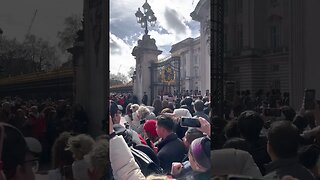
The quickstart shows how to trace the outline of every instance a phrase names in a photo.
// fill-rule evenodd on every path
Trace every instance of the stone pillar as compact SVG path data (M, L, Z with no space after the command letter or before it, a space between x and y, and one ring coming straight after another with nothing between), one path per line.
M135 56L136 62L136 72L135 81L133 86L134 88L134 92L132 93L138 97L139 103L143 103L141 101L145 91L148 97L148 101L147 105L151 105L151 69L150 71L151 64L158 61L158 56L163 52L159 50L158 49L155 43L155 40L150 38L150 35L144 35L142 39L138 41L138 45L134 47L133 52L132 50L132 55Z
M77 97L82 98L84 104L83 105L88 115L90 121L89 126L90 135L95 136L102 134L101 126L102 127L101 121L107 116L106 112L107 108L106 104L107 98L107 90L106 81L108 69L107 68L107 63L108 55L106 51L108 47L108 43L107 34L108 34L107 25L108 20L107 17L107 13L110 11L107 7L107 1L91 0L84 0L84 60L81 66L84 72L83 76L86 77L83 82L79 82L81 87L81 93L77 94Z

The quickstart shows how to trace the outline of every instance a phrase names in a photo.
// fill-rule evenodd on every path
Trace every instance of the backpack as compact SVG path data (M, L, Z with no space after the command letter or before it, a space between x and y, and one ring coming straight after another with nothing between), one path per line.
M130 148L131 152L133 155L142 172L145 175L143 176L147 176L151 174L163 174L163 170L160 166L155 163L143 152L131 146Z

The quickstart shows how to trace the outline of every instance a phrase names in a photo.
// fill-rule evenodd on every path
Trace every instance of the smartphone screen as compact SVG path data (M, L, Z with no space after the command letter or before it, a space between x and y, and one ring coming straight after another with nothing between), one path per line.
M198 119L198 118L182 117L181 120L180 124L182 125L180 126L189 127L201 127L201 125Z

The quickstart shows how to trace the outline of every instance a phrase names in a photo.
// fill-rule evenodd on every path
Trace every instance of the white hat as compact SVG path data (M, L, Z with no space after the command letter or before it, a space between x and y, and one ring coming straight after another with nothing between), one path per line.
M42 152L42 147L39 141L36 139L32 137L25 137L25 140L30 152L34 153L39 154Z
M188 109L180 108L179 109L175 109L173 113L174 115L178 117L183 117L181 116L186 117L192 117L192 116Z
M118 108L121 112L123 109L124 108L120 105L117 105Z

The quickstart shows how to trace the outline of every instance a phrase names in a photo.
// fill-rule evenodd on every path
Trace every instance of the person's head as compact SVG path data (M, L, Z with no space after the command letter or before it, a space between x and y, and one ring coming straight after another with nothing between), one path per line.
M110 105L109 110L112 120L114 124L119 124L121 119L121 112L118 107L118 106L114 101L110 101Z
M305 117L301 115L297 115L294 119L292 123L293 123L299 130L301 134L308 125L308 121Z
M288 121L277 121L273 123L272 123L270 129L269 127L268 136L268 143L267 147L268 153L270 156L272 160L274 160L284 158L291 158L297 155L297 153L299 145L299 131L295 125Z
M108 141L105 139L101 139L97 141L93 147L92 151L88 154L89 162L94 170L96 171L98 175L97 176L101 178L107 175L107 167L111 166L110 165L109 150L109 141Z
M296 114L295 110L292 108L288 106L284 106L280 108L282 113L284 114L285 118L285 120L293 122L291 121L293 121Z
M184 117L190 117L191 119L192 116L189 110L188 109L180 108L179 109L175 109L173 112L173 115L179 118Z
M220 132L218 133L222 132L225 127L227 123L228 122L224 119L218 116L213 116L212 121L213 131L216 132Z
M82 160L84 156L85 155L89 153L92 149L95 142L92 137L89 136L85 134L78 134L80 135L70 137L68 140L68 142L66 150L70 150L73 154L74 159L77 160Z
M240 137L240 132L238 126L238 121L236 120L232 120L228 122L224 129L225 135L226 138L229 139L236 137Z
M211 165L210 156L211 144L210 139L206 136L204 137L198 138L193 141L190 146L188 154L190 164L193 170L199 172L205 172L209 170Z
M168 105L169 107L169 102L167 100L163 100L162 103L162 108L169 108Z
M204 104L202 100L196 100L194 104L194 109L196 112L200 112L204 110Z
M191 128L187 130L184 137L183 138L184 145L185 145L188 150L190 146L193 141L194 140L198 138L203 137L206 135L204 134L203 133L203 132L195 128Z
M300 149L299 150L298 155L299 153L299 162L305 167L311 171L316 177L317 178L319 178L320 174L319 175L320 165L320 147L317 145L313 144L311 145L305 146Z
M3 171L5 175L7 180L13 180L11 179L20 180L35 180L35 175L33 174L37 171L38 165L38 160L29 149L29 148L21 132L16 128L8 124L4 123L0 123L4 132L4 136L1 156L3 164Z
M174 110L175 109L174 104L173 102L169 102L168 104L168 108L171 108L169 109Z
M244 111L243 114L242 112L238 118L238 125L240 133L243 138L247 140L255 140L259 138L259 136L264 124L264 121L258 113L254 111Z
M156 130L156 126L157 122L156 120L148 120L144 123L143 128L147 137L153 141L157 139L158 135Z
M188 107L192 106L193 99L192 98L188 96L189 97L187 97L184 99L185 103Z
M131 116L132 116L132 111L131 107L132 103L129 103L126 107L126 115Z
M73 161L72 153L69 151L67 151L65 150L68 142L68 140L71 136L71 133L67 132L64 132L59 135L59 136L55 141L52 148L52 164L54 169L59 168L62 172L62 169L64 166L71 165Z
M162 103L160 99L156 98L153 102L152 106L154 107L156 112L160 112L162 109Z
M170 117L166 116L161 116L157 117L156 131L158 135L160 138L164 138L166 137L173 132L174 128L174 122Z
M138 118L141 120L145 118L150 114L150 110L145 106L140 106L138 110L137 111Z
M223 144L223 148L231 148L238 149L249 152L249 146L248 142L241 138L239 138L235 137L237 138L232 138L226 141L224 145Z
M169 108L164 108L161 112L161 114L166 113L174 113L172 112L174 111Z

